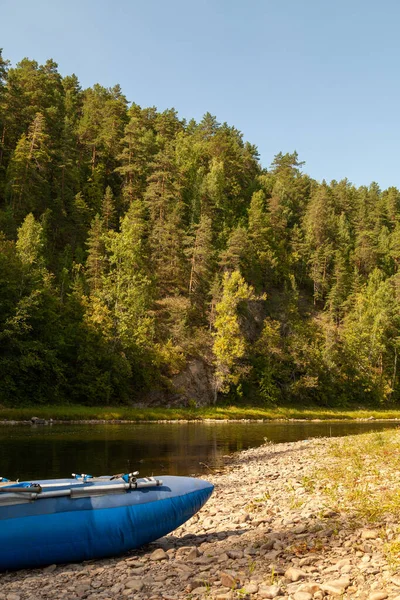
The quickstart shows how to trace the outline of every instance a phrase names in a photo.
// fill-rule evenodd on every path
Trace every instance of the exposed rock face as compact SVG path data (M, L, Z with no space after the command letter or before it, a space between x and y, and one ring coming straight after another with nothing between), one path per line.
M385 536L398 534L398 522L357 523L344 511L332 510L317 484L311 488L306 485L316 465L328 460L326 450L333 440L317 439L247 450L229 459L224 472L206 477L215 484L215 492L200 513L170 535L148 546L119 557L70 565L52 565L40 570L27 570L0 575L0 600L122 600L178 600L191 599L228 600L272 598L279 600L331 600L335 598L361 600L400 600L400 567L392 562L385 552Z
M191 359L188 363L185 369L173 378L172 382L177 394L176 400L181 403L186 403L191 401L195 402L198 406L211 404L214 400L213 368L201 359Z

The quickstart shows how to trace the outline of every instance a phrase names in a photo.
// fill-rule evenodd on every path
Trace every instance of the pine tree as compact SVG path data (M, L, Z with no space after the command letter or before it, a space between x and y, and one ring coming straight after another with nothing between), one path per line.
M257 286L265 289L271 282L273 275L274 268L277 263L277 259L273 245L273 234L270 222L269 216L266 210L266 200L264 190L259 190L253 194L248 212L248 237L251 250L250 249L252 280Z
M129 112L130 119L125 128L122 140L122 150L118 156L119 166L115 169L123 177L123 196L125 205L128 206L133 200L142 198L146 187L146 183L150 170L150 166L157 148L155 133L146 121L139 107L133 106Z
M112 232L108 242L110 267L106 282L106 288L104 292L107 303L113 315L115 326L114 335L126 350L138 347L147 347L151 340L153 321L150 311L153 294L153 288L151 275L149 267L147 243L147 226L143 212L143 204L139 201L135 201L131 205L121 223L121 229L119 233Z
M158 154L153 164L153 171L148 180L148 184L145 194L145 199L149 212L151 228L149 239L152 260L159 285L160 295L174 295L187 290L187 271L188 267L184 253L184 225L183 221L184 207L182 200L180 183L177 179L177 171L172 147L168 146Z
M106 191L103 198L102 210L101 214L105 229L107 230L116 228L116 216L114 195L110 186L107 186Z
M38 112L29 128L28 135L22 134L9 165L7 176L10 196L14 212L19 220L29 212L32 211L38 214L43 211L49 194L48 175L51 158L48 146L48 138L45 127L44 116Z
M243 226L238 226L229 235L226 249L221 253L219 263L220 267L225 271L231 272L236 271L240 272L246 279L249 277L251 267L250 266L251 261L250 256L250 248L248 234L247 230Z
M305 241L306 246L309 257L309 268L314 287L314 302L324 299L329 288L333 262L333 254L334 242L337 230L337 220L332 205L331 193L327 186L323 186L312 196L304 219Z
M192 304L200 315L204 318L209 294L214 263L214 252L212 244L212 223L210 218L204 215L201 218L194 235L193 244L189 249L188 255L190 260L189 297Z

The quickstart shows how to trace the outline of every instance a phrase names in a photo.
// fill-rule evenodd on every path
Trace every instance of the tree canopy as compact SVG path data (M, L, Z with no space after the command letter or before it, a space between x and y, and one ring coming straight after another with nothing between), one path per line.
M296 151L277 154L268 168L261 167L257 150L238 130L207 112L200 122L181 120L174 108L164 111L128 103L119 86L82 89L75 75L61 76L53 59L43 65L26 58L13 67L0 55L0 373L0 402L7 404L74 402L96 404L145 401L156 394L159 401L192 400L175 383L195 359L203 362L211 376L213 393L202 401L245 401L249 403L345 404L399 402L400 396L398 357L400 346L400 191L393 187L381 191L376 183L357 188L348 181L317 182L307 175Z

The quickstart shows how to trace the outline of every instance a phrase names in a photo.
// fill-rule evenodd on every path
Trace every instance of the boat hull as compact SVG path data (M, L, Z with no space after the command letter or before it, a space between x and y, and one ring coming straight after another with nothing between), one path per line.
M31 502L0 507L0 570L5 570L38 567L50 564L72 562L117 555L155 540L174 530L190 518L201 508L211 495L213 485L201 479L169 476L163 478L163 485L139 489L130 489L121 493L102 494L78 498L63 497L38 499Z

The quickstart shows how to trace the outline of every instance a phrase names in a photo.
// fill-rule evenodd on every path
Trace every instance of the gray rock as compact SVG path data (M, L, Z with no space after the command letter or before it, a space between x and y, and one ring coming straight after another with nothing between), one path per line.
M289 581L296 582L303 578L307 575L303 570L294 568L295 567L288 567L290 568L286 570L285 574L285 578L289 580Z
M330 584L321 584L321 590L333 596L342 596L344 593L344 588L336 587Z
M222 585L230 589L235 589L237 585L237 578L235 574L231 572L220 572L219 575L219 579Z
M300 567L304 566L308 566L311 565L318 560L318 558L315 554L314 556L308 556L301 559L300 559L299 563L298 563Z
M153 561L158 561L168 559L168 555L166 553L162 548L158 548L151 554L149 558Z
M125 582L125 588L133 590L139 592L143 589L144 585L144 584L141 580L137 579L131 579Z
M244 590L246 594L255 594L258 592L259 586L258 584L250 582L244 586Z
M365 540L377 539L379 536L379 532L376 530L364 529L361 533L361 538Z
M222 553L224 554L220 554L217 559L218 563L226 563L229 559L229 557L227 553Z
M261 598L273 599L280 595L281 593L281 588L277 585L260 585L259 588L258 592L258 596Z
M350 584L350 579L347 575L338 579L327 582L327 585L329 585L333 587L338 588L346 589Z
M193 547L188 553L186 557L187 562L188 561L192 561L198 558L199 554L199 552L197 548L195 547Z

